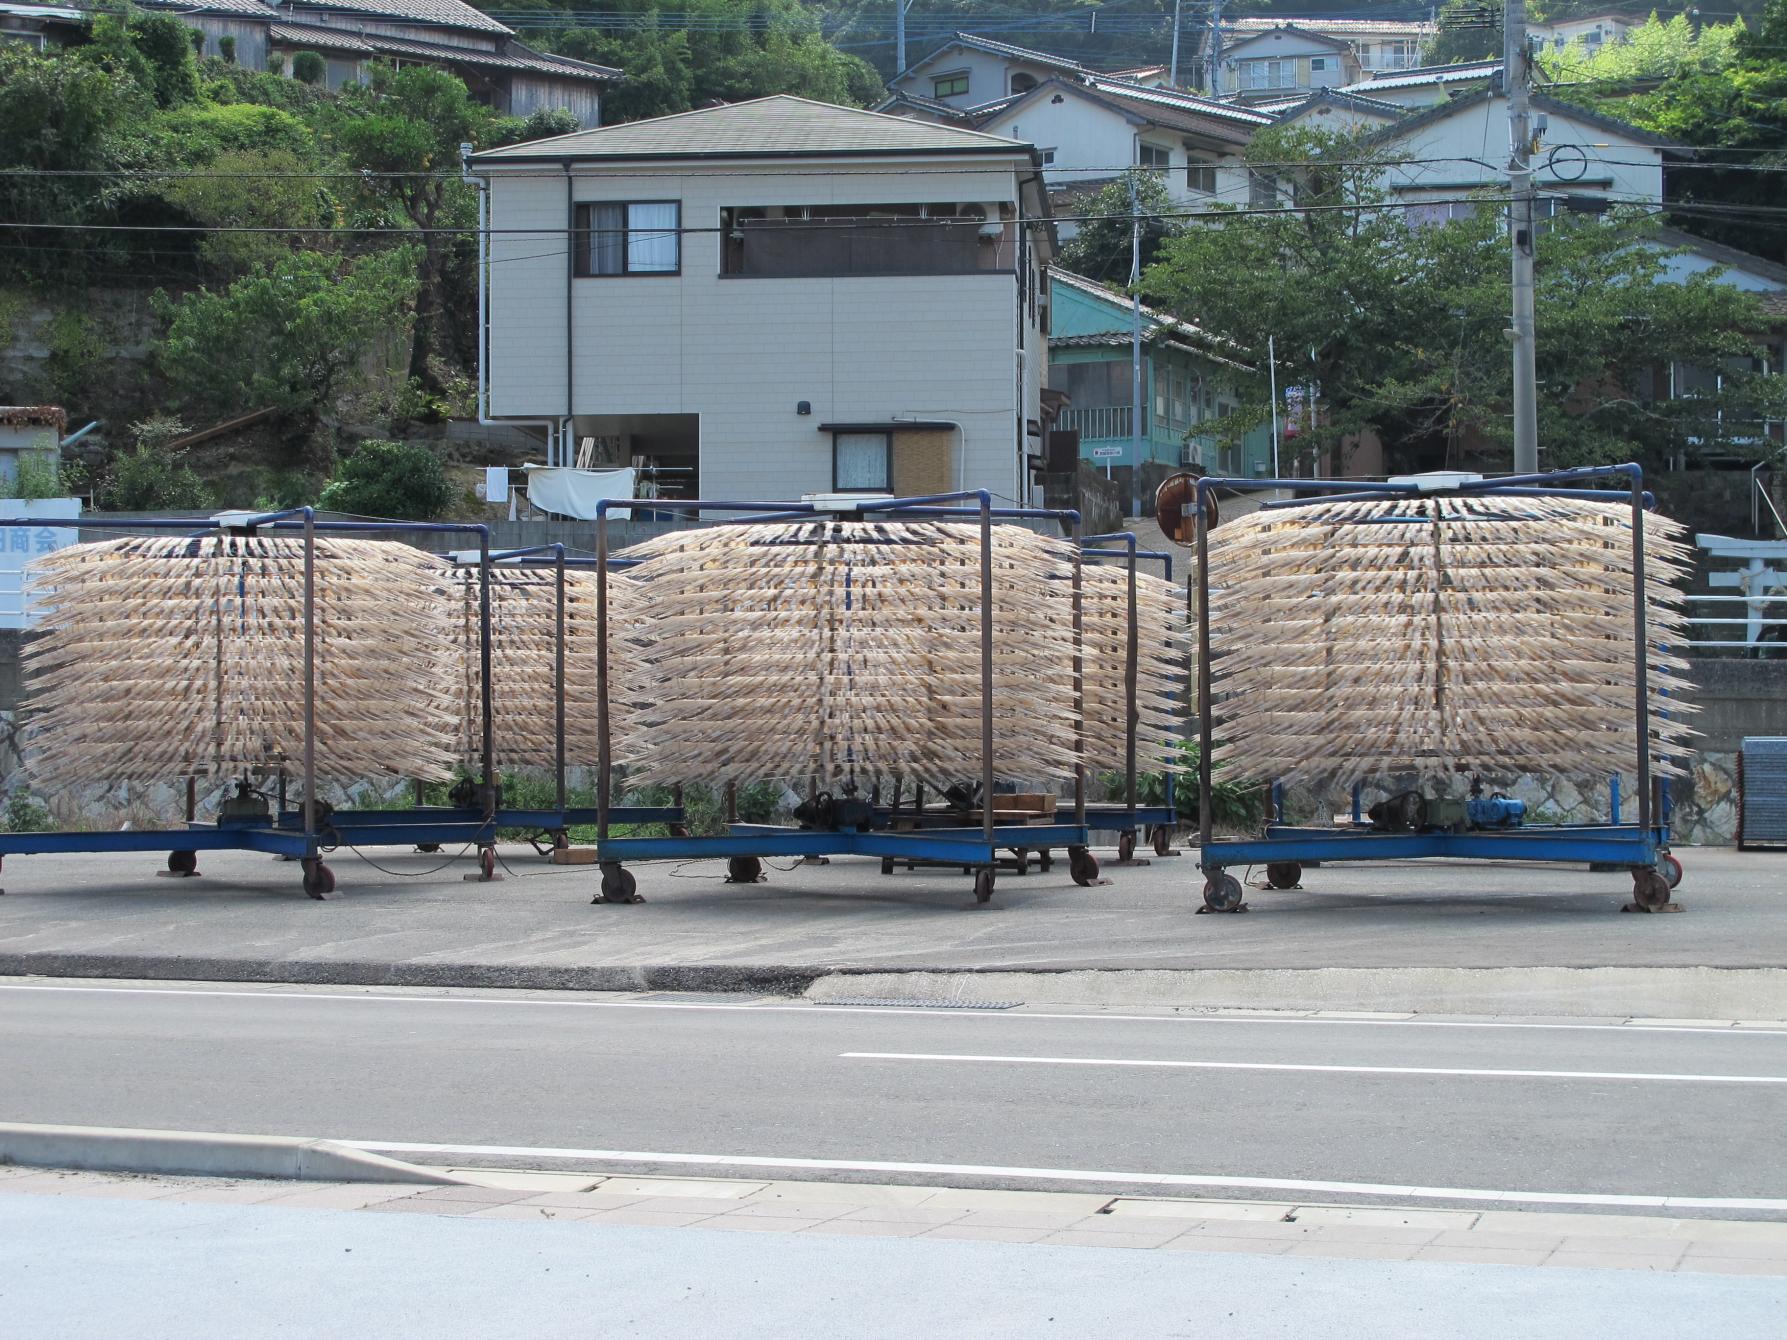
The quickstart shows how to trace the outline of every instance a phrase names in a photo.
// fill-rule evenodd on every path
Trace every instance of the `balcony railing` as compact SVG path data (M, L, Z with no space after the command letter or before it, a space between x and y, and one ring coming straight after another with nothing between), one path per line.
M1083 441L1090 439L1131 439L1133 435L1133 407L1126 405L1069 408L1063 412L1057 425L1061 430L1078 430Z

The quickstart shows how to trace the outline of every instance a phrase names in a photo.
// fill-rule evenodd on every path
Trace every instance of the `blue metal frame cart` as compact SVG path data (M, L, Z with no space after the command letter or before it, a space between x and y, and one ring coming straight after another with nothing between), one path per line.
M952 865L973 871L976 901L990 900L1000 848L1066 846L1075 865L1090 859L1084 815L1084 766L1076 767L1075 821L1034 826L999 826L991 804L984 803L979 827L885 831L870 824L799 828L736 823L735 791L727 787L729 829L724 836L611 837L613 774L608 657L610 645L607 602L608 499L597 503L598 745L597 822L601 887L593 901L627 903L642 901L626 861L721 858L728 861L728 883L753 883L761 876L763 857L854 855ZM658 500L653 507L696 515L704 512L741 514L745 522L874 515L896 518L978 517L980 527L981 793L984 802L994 795L992 525L995 518L1053 517L1070 524L1076 541L1073 573L1074 693L1077 712L1084 719L1081 648L1082 616L1077 513L994 508L988 490L876 500L846 507L799 503L757 503L711 500Z
M1273 888L1296 888L1304 866L1348 861L1401 860L1441 857L1610 866L1631 870L1635 900L1626 909L1650 912L1671 909L1670 882L1659 867L1669 862L1668 781L1653 778L1651 765L1647 609L1644 560L1644 518L1648 501L1638 464L1622 464L1460 482L1435 490L1394 483L1344 480L1202 478L1197 481L1195 511L1200 829L1199 865L1206 878L1201 911L1234 912L1246 910L1242 886L1229 869L1263 864ZM1307 829L1273 822L1258 838L1216 839L1212 831L1212 757L1215 731L1212 692L1207 521L1215 489L1238 491L1282 490L1321 497L1293 497L1264 504L1273 509L1321 502L1430 497L1438 493L1499 497L1573 497L1631 501L1637 822L1597 824L1537 825L1494 831L1382 832L1359 822L1356 806L1351 826ZM1580 485L1604 479L1625 479L1629 489L1587 490Z

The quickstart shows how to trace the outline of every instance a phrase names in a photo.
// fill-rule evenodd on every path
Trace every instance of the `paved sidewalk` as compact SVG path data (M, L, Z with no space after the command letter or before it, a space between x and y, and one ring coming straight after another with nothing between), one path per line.
M343 1210L476 1219L784 1234L987 1242L1225 1254L1609 1269L1657 1272L1787 1276L1787 1223L1499 1210L1409 1209L907 1186L459 1170L482 1184L423 1188L385 1184L328 1184L131 1176L0 1167L0 1199L14 1195Z
M718 862L638 866L642 906L591 906L595 868L550 866L524 847L504 847L510 877L488 885L462 880L471 863L381 849L370 854L389 875L343 851L332 858L342 894L326 904L301 897L295 866L252 854L205 854L197 880L155 878L160 861L144 855L13 857L0 876L0 973L598 989L799 989L829 970L1428 968L1590 967L1783 968L1787 954L1787 856L1684 849L1683 915L1620 915L1630 877L1575 868L1413 863L1312 869L1301 892L1251 892L1248 916L1195 916L1201 882L1190 854L1108 872L1110 884L1082 889L1059 862L1050 873L1001 874L992 905L977 908L959 871L880 873L876 862L854 859L770 871L769 883L729 887ZM1744 1015L1744 1010L1699 1009L1698 1016ZM1648 1012L1622 1006L1598 1013Z

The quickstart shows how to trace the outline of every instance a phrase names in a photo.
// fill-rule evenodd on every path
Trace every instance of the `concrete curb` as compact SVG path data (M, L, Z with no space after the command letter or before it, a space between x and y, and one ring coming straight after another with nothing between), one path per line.
M0 955L0 976L229 982L298 985L472 988L597 992L745 993L805 998L817 1002L896 998L939 1004L997 1001L1037 1004L1279 1010L1767 1021L1787 1020L1787 967L1639 966L1106 969L1044 969L918 965L893 971L869 967L706 964L632 965L564 965L211 958L133 955L25 953Z
M1014 971L953 972L949 971L847 972L823 976L804 993L808 1000L847 1004L851 999L910 999L927 1002L1019 1001L1026 1004L1113 1005L1278 1011L1356 1011L1420 1014L1771 1021L1787 1020L1787 968L1641 967L1534 967L1397 967L1373 968Z
M343 1182L462 1184L465 1179L324 1140L287 1137L11 1123L0 1123L0 1164L97 1171Z

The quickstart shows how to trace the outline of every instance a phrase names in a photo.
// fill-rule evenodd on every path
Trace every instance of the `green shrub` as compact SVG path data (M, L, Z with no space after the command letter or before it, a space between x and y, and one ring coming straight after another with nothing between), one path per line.
M133 450L113 457L103 499L107 511L198 511L212 506L212 493L195 470L181 461L182 453L169 450L167 444L189 431L188 426L172 416L154 415L130 426L136 441Z
M226 34L219 38L218 46L221 59L227 63L234 63L236 56L236 40L234 36Z
M1268 799L1267 788L1261 784L1237 782L1220 777L1221 767L1218 763L1212 777L1212 822L1217 831L1250 832L1257 830L1265 818ZM1174 803L1181 820L1190 826L1199 823L1198 767L1200 753L1197 741L1183 741L1180 746L1183 771L1174 778ZM1145 773L1137 776L1137 800L1140 805L1157 806L1165 803L1165 774ZM1104 773L1101 779L1112 802L1126 800L1122 773Z
M53 818L46 808L36 800L27 787L20 786L8 797L4 813L4 831L15 833L48 831L54 828Z
M59 399L65 403L83 404L92 391L91 383L110 352L105 335L95 320L77 310L66 309L56 313L48 323L45 334L48 348L47 371Z
M59 452L52 447L21 452L18 457L12 496L24 500L37 500L65 496L59 469Z
M427 521L444 513L455 497L439 457L427 447L409 443L371 440L362 442L337 468L336 475L322 491L318 504L322 509L368 517Z
M206 165L221 154L235 151L284 152L306 160L316 145L313 133L297 116L278 108L245 101L180 108L157 119L154 138L157 148L171 160Z
M270 52L267 59L267 70L270 74L282 76L285 68L285 57L283 52Z
M192 29L187 32L195 57L203 57L206 34L200 29Z
M172 14L133 15L128 27L131 42L147 61L151 72L152 92L159 107L169 108L196 101L199 89L197 65L195 54L203 40L203 34L189 28ZM196 43L188 37L189 32L200 40Z
M294 54L291 61L292 75L298 81L313 86L321 84L324 80L327 68L325 59L318 53L310 51L301 51Z

